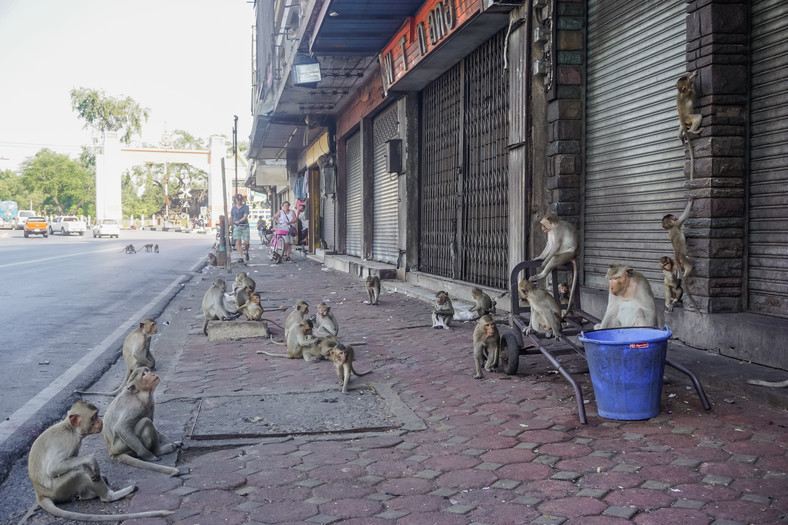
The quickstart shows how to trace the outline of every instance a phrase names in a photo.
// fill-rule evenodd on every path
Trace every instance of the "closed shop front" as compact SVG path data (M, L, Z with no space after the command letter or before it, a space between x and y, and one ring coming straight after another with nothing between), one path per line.
M398 136L397 104L393 104L373 120L373 228L373 260L391 263L396 263L398 255L398 174L388 172L386 155L387 149L387 141Z
M750 174L749 185L748 302L750 311L788 318L788 141L788 68L785 63L788 52L788 5L782 0L757 0L752 3L751 53Z
M336 223L335 216L335 195L333 194L322 196L321 218L322 222L321 233L323 241L327 250L332 251L336 249L336 238L335 227Z
M362 197L363 183L361 134L357 132L347 139L345 156L346 162L346 178L347 182L346 207L346 251L347 255L362 256L362 226L363 206Z
M611 263L627 263L648 277L657 296L663 293L663 278L657 262L660 256L673 254L666 230L661 229L661 218L668 213L680 215L687 203L684 171L684 150L677 137L677 121L675 101L675 82L686 70L686 3L681 1L643 2L589 0L587 38L586 153L584 217L584 254L585 284L591 288L607 289L605 275Z
M507 288L508 218L508 175L506 147L508 143L508 77L504 72L505 31L501 31L427 86L422 92L420 196L420 271L500 289Z

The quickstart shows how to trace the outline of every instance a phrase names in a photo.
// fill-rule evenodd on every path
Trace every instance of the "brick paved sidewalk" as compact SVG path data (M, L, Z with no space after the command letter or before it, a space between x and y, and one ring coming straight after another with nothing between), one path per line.
M362 304L366 296L362 279L326 269L315 261L298 257L295 263L277 265L253 264L249 269L267 308L302 298L314 306L326 300L339 320L341 341L367 342L356 348L356 369L374 373L351 381L350 404L361 396L380 395L409 427L380 432L285 436L219 443L189 441L195 413L184 411L182 421L187 444L177 464L192 469L183 478L150 477L131 501L128 511L168 508L177 512L164 520L137 520L132 523L237 524L247 523L448 524L689 524L780 523L788 516L788 414L705 385L714 410L705 413L688 379L665 384L661 414L647 421L614 421L598 417L589 375L578 375L587 403L588 425L579 424L573 390L540 356L522 357L518 376L486 372L484 380L472 380L471 324L460 324L451 331L428 329L430 304L395 293L383 293L379 307ZM157 391L157 402L195 402L214 396L262 396L280 392L323 391L326 397L341 396L332 365L325 362L309 365L300 360L277 359L256 354L258 348L277 353L285 349L260 340L210 343L200 332L201 320L195 316L204 291L223 271L212 269L181 293L194 307L181 313L188 321L182 350ZM283 320L286 314L267 310L263 317ZM279 340L282 330L271 326Z

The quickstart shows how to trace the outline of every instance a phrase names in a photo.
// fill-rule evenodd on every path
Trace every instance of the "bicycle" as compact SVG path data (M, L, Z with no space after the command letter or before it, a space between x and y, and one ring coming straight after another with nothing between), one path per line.
M285 245L285 237L288 231L282 230L268 229L260 231L261 236L265 233L266 240L268 241L268 254L270 259L274 264L278 264L283 260L283 256Z

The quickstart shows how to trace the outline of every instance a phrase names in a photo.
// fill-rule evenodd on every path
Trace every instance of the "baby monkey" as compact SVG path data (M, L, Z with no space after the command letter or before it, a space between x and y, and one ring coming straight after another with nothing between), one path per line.
M664 276L665 296L665 310L672 312L676 304L680 304L684 292L682 287L681 280L678 269L671 258L667 256L663 256L658 260Z
M378 305L381 285L379 276L375 275L368 275L365 280L365 284L368 295L368 299L367 304L374 305Z
M469 311L477 313L478 317L486 315L494 315L496 312L496 303L492 298L477 287L473 287L471 290L471 295L475 302L474 306L469 309Z
M454 308L447 292L443 291L439 291L436 295L436 299L432 316L433 328L440 328L449 329L454 315Z
M364 373L359 373L353 368L354 354L353 346L337 343L330 351L330 355L338 376L339 382L342 386L342 393L347 395L347 387L352 373L359 377L371 373L371 370Z

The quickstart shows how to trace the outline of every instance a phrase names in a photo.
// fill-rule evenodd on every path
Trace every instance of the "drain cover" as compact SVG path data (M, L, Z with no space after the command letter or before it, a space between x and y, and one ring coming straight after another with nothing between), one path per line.
M272 437L291 435L380 431L400 427L402 423L391 412L381 397L369 389L357 388L344 396L338 389L329 391L277 393L248 396L220 396L203 398L191 437L195 440L205 440Z

